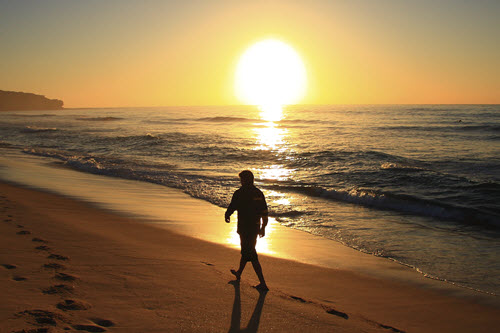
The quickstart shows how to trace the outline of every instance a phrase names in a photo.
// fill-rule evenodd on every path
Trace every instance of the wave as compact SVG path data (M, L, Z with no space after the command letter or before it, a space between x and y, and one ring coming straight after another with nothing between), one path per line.
M0 148L18 148L18 146L12 144L7 142L1 141L0 142Z
M381 191L355 188L347 190L326 189L318 186L271 186L274 190L287 191L292 191L315 197L361 205L372 208L395 211L415 215L431 217L440 219L457 221L461 223L477 225L477 224L495 227L500 227L500 217L495 214L489 214L472 208L460 207L436 201L422 199L408 195L396 194Z
M411 172L415 172L426 171L423 168L414 166L406 165L398 163L387 162L382 164L381 164L380 168L384 170L399 171Z
M49 132L54 132L59 130L56 128L48 128L33 126L27 126L21 131L24 133L30 133Z
M112 141L116 141L145 140L159 140L160 136L149 133L148 133L144 135L121 136L109 137L105 137L107 140Z
M76 120L87 121L111 121L122 120L125 118L118 117L106 116L104 117L82 117L76 118Z
M265 122L265 120L258 118L233 117L233 116L218 116L214 117L208 117L198 118L194 121L213 122ZM287 118L282 120L276 121L276 123L283 124L294 124L298 123L303 124L308 124L325 123L325 121L319 120L314 120L292 119L288 120ZM182 120L187 120L186 118Z
M485 131L496 132L500 132L500 125L471 125L467 126L460 126L459 128L464 131Z
M387 131L442 131L450 129L450 127L446 126L427 126L407 125L408 126L402 125L395 125L393 126L383 126L377 127L378 130Z
M142 135L130 135L112 136L104 135L96 136L92 136L88 139L95 145L98 146L107 145L109 149L112 147L119 150L122 148L137 146L141 146L141 149L145 149L140 145L149 145L153 144L155 145L163 143L169 144L177 142L182 142L190 140L184 134L180 133L175 133L157 134L147 133Z
M262 187L281 192L297 192L307 196L339 201L360 205L377 209L390 210L402 213L432 217L444 220L451 220L467 224L485 225L500 227L500 216L493 211L486 209L472 208L443 202L439 200L425 199L410 195L393 193L385 191L360 188L342 189L329 189L319 186L310 185L289 180L285 182L264 181ZM200 198L221 206L226 205L225 198L222 194L230 191L221 191L219 187L226 187L231 186L231 182L226 182L220 177L211 178L197 173L193 174L181 169L177 170L175 166L171 165L145 164L143 160L135 162L130 159L116 158L72 153L72 152L33 148L24 150L25 153L55 158L63 161L68 166L87 172L156 183L171 187L179 188L194 197ZM494 192L498 186L496 183L485 183L475 185L477 190L490 189ZM275 216L290 217L299 216L303 212L289 212L281 213L277 211ZM385 167L395 170L406 170L405 166L389 163ZM148 140L157 140L154 136L145 135L141 138ZM422 170L417 168L408 168L413 172ZM375 155L386 154L375 152L367 152Z
M259 122L263 120L259 119L256 119L239 117L223 116L218 116L214 117L205 117L196 119L194 119L198 121L211 122Z
M286 168L296 170L302 170L307 169L307 175L315 177L323 177L331 175L336 175L348 173L352 174L357 172L366 176L368 180L376 176L385 177L385 174L379 173L382 171L404 172L413 173L422 171L426 171L430 168L427 163L417 160L378 151L370 150L341 150L334 150L309 151L299 152L275 152L273 163L282 165L283 163Z
M375 162L379 166L384 163L391 163L399 165L408 165L417 164L418 162L396 155L373 150L323 150L319 151L308 151L299 153L293 157L293 163L297 164L297 167L304 166L303 163L305 162L311 165L322 165L341 161L345 163L354 163L358 165Z
M431 107L413 107L411 108L406 109L409 111L427 111L436 110L435 108Z
M13 114L10 116L13 116L27 118L46 117L55 117L58 115L52 114Z
M271 210L269 213L270 216L278 218L292 218L301 216L307 214L307 212L299 211L295 210L291 210L282 212L278 212Z
M326 124L324 123L330 124L337 123L339 122L332 121L328 121L313 119L285 119L278 122L284 124L290 123L311 124Z
M194 121L213 122L240 122L238 123L247 122L266 122L265 120L258 118L233 117L233 116L218 116L214 117L208 117L198 118ZM284 120L279 120L275 122L281 125L294 124L309 124L330 123L334 123L321 120L311 119L282 119ZM178 119L181 120L190 120L188 119Z
M417 107L411 107L406 109L406 110L411 111L459 111L466 110L466 108L453 108L449 106L445 105L433 105L435 106ZM470 107L472 106L467 106Z
M500 184L492 181L488 182L484 182L471 185L470 184L467 188L477 189L482 190L492 190L499 191L500 193Z
M154 125L162 124L160 125L167 124L173 124L171 123L182 124L191 121L192 121L192 119L184 118L179 118L175 119L173 118L171 119L166 120L152 119L147 119L141 120L142 123L151 124L156 124Z
M382 126L377 128L377 130L384 131L394 131L409 132L413 131L426 132L443 133L470 132L476 132L481 133L488 132L496 134L500 133L500 125L461 125L464 123L459 123L457 122L452 125L430 126ZM499 135L493 135L495 136L485 137L485 139L496 139Z

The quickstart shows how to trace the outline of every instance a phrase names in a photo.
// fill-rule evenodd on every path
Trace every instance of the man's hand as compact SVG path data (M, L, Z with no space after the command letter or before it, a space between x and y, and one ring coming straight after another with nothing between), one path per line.
M263 216L262 217L262 224L260 228L259 233L258 233L261 238L265 236L265 229L268 223L268 218L267 214Z

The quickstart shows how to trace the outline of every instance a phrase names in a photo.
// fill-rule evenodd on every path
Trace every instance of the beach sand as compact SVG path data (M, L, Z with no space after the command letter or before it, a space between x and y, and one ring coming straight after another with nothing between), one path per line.
M176 233L138 218L112 213L75 199L0 182L0 239L2 246L0 253L0 294L0 332L66 332L70 331L109 332L237 332L245 330L249 332L417 332L493 332L500 326L500 313L498 305L481 303L473 297L460 297L436 288L427 287L397 279L392 279L346 269L332 269L264 255L259 256L271 291L263 295L251 286L258 282L253 271L249 265L239 284L233 282L229 269L237 266L239 258L238 250ZM188 198L179 198L188 210L167 212L171 221L190 219L189 213L201 210L202 201ZM398 264L390 263L396 272L400 270ZM290 240L290 247L301 247ZM331 254L341 262L343 256Z

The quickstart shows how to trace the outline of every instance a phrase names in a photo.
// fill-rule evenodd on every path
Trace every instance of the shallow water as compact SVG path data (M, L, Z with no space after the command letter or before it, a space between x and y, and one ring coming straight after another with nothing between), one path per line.
M500 294L500 250L500 105L392 105L387 106L296 106L284 110L281 120L270 122L262 120L262 114L253 107L203 107L96 109L70 109L63 111L17 112L2 113L0 124L0 145L62 162L66 165L82 171L150 182L181 189L191 195L225 208L238 185L237 172L248 168L255 172L258 185L265 192L272 214L281 224L333 239L365 252L394 259L432 276L472 288Z

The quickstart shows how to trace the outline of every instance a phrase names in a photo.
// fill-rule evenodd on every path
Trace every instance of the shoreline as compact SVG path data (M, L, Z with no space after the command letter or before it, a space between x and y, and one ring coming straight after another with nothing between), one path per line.
M181 190L151 183L101 175L79 171L43 157L28 155L16 151L12 151L0 160L0 180L9 181L13 184L60 195L89 203L96 208L126 217L138 218L147 223L152 223L159 227L190 237L207 241L235 249L239 249L239 239L235 231L234 216L230 225L223 222L224 209L198 198L193 198ZM426 275L413 267L389 258L377 256L363 252L333 240L300 230L283 226L270 217L265 239L258 240L257 249L259 253L327 268L348 270L369 276L409 283L415 286L439 291L444 294L473 299L482 303L500 306L500 300L497 295ZM293 248L288 243L294 243ZM183 214L190 210L188 215Z

